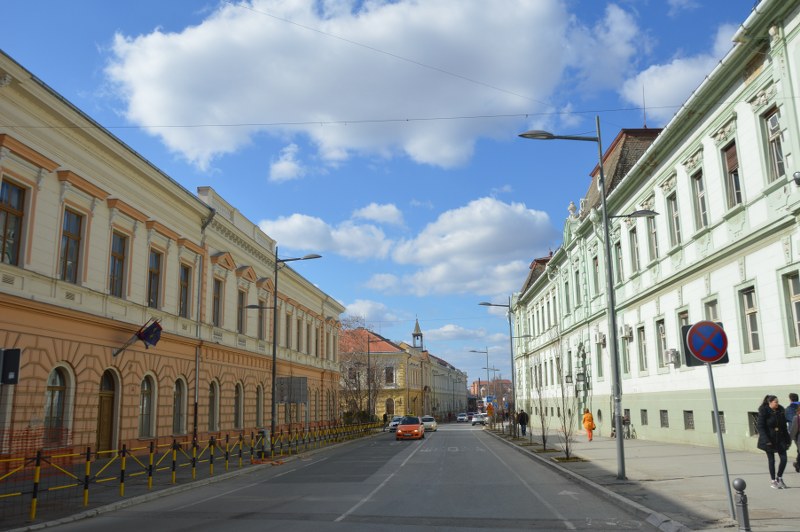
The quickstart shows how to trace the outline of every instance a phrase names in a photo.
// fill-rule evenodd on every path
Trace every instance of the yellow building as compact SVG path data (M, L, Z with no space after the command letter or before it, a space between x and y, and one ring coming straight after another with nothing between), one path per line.
M249 434L271 424L274 326L278 377L290 376L303 385L302 398L277 397L275 426L301 428L335 419L339 379L337 343L341 305L290 267L276 268L277 243L206 186L193 195L4 54L0 55L0 130L0 280L0 348L21 350L19 369L0 386L0 455L42 448L103 450L197 436ZM133 335L148 323L155 334L149 347ZM280 274L277 308L273 308L275 271Z

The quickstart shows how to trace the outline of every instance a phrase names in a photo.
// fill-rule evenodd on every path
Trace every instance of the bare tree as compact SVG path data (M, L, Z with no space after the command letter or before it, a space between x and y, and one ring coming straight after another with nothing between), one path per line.
M578 405L577 394L575 393L574 378L572 372L570 356L564 364L560 355L556 359L557 385L559 389L559 394L555 399L558 405L558 416L563 435L562 450L568 460L572 456L572 450L573 438L576 427L576 421Z
M370 354L370 344L372 336L379 336L365 328L363 317L347 315L341 319L342 326L339 338L339 353L341 377L341 395L342 409L353 417L361 421L368 421L374 411L374 406L379 395L384 386L384 381L381 377L385 371L386 364L377 356Z
M547 449L547 445L550 417L548 414L549 405L549 401L544 392L544 382L543 367L540 357L534 369L534 376L533 380L535 396L533 401L538 413L538 419L540 423L542 448Z

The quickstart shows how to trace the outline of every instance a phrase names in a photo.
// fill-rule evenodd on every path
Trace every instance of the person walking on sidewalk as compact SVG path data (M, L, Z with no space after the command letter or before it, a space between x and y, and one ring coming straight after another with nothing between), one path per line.
M593 420L593 416L588 408L584 408L582 423L587 433L588 442L591 442L593 439L593 432L596 428L595 424Z
M797 455L795 460L792 464L796 472L800 472L800 411L794 417L791 423L789 432L791 441L794 441L797 448Z
M520 410L520 411L517 417L517 420L521 428L521 435L524 436L526 435L526 430L529 420L529 416L524 410Z
M786 428L785 410L779 403L778 398L774 395L766 395L759 408L756 426L759 434L757 447L767 453L769 471L771 479L771 487L777 489L786 489L787 485L783 481L782 476L787 464L787 450L791 442L788 430ZM775 464L775 456L776 452L780 460L776 473Z
M797 393L790 393L789 396L790 403L785 409L785 413L787 424L787 429L791 429L791 425L793 420L798 413L798 407L800 404L800 400Z

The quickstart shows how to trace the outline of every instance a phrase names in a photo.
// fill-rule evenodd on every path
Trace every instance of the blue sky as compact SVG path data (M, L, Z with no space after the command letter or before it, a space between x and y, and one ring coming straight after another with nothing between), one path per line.
M468 351L490 349L490 363L504 379L510 377L508 326L503 310L477 306L480 301L505 302L523 283L531 260L557 248L569 203L584 196L598 154L591 143L535 142L516 137L527 129L545 129L564 134L594 134L594 116L600 115L605 146L624 128L662 127L729 49L734 30L749 15L754 0L296 0L217 1L213 0L4 0L0 49L192 192L209 185L277 240L282 258L320 252L322 260L296 264L295 268L386 338L410 342L415 318L419 319L427 349L469 373L470 380L485 378L486 356Z

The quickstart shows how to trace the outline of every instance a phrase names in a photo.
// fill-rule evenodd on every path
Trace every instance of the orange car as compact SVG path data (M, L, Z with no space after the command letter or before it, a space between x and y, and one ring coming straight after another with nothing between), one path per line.
M396 440L409 439L421 439L425 437L424 435L425 431L424 425L419 417L413 416L405 416L399 423L396 429Z

